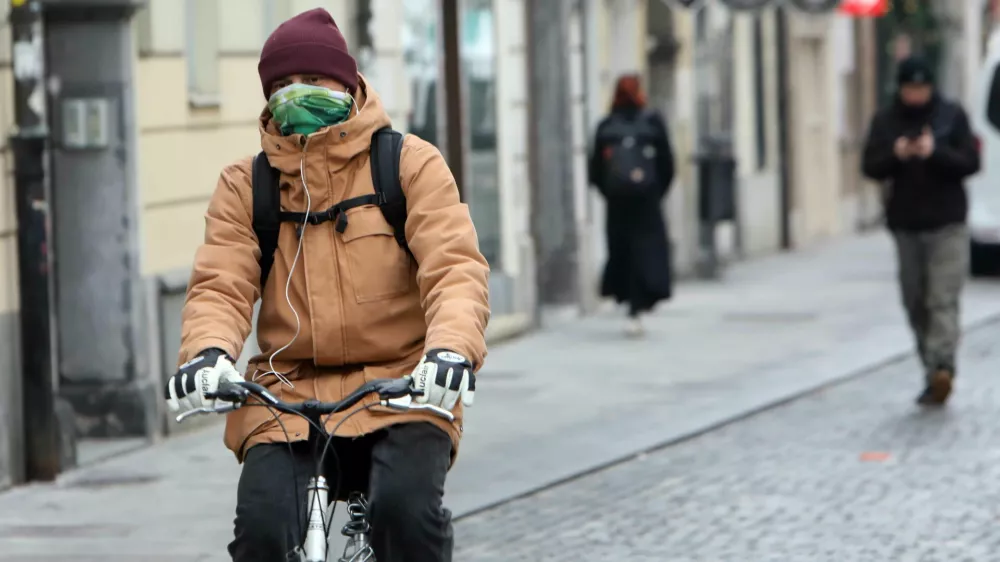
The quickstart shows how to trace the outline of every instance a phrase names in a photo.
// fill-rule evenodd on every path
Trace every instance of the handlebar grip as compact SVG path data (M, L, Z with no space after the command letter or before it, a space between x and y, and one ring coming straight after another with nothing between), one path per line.
M403 377L396 379L384 379L372 381L374 391L378 394L380 399L391 399L414 395L409 377Z
M249 381L243 381L229 383L240 387L248 391L252 394L267 394L268 392L266 388L260 384Z
M223 380L220 382L216 391L212 393L206 393L206 398L213 399L217 399L225 402L236 403L241 403L246 402L250 394L249 390L241 386L241 384Z

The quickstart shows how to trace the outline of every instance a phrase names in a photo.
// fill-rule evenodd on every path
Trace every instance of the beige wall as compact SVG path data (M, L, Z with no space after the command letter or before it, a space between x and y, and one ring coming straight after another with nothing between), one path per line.
M256 68L260 48L267 33L288 16L319 6L326 7L339 21L346 21L345 2L341 0L195 0L218 3L218 104L193 107L188 92L187 20L188 0L150 0L149 5L136 19L136 29L140 52L137 75L137 117L139 132L139 176L142 207L142 272L147 275L182 270L190 266L196 249L203 237L203 214L222 168L233 161L253 154L260 150L256 119L264 105Z
M791 116L792 122L790 144L794 147L792 159L793 219L793 239L798 247L841 233L840 211L841 169L837 129L834 124L837 107L832 93L837 84L833 49L831 17L810 17L789 12L789 57Z
M675 269L682 272L690 271L697 257L697 207L696 170L690 158L693 151L697 133L696 112L694 30L693 11L674 7L672 11L675 38L680 45L674 63L674 96L673 114L667 116L675 162L675 179L667 200L667 214L671 240L674 244L673 261Z
M734 146L738 163L738 211L742 230L744 255L752 255L772 252L780 247L780 220L779 167L781 160L778 150L777 72L775 43L773 39L775 30L773 8L761 12L761 28L763 40L763 66L765 161L762 167L758 167L757 110L757 94L755 86L754 14L737 14L734 18L733 51L734 63L734 100L739 100L734 107Z
M852 222L845 220L848 212L853 212L853 201L844 198L844 179L851 170L842 160L837 128L838 100L835 88L841 87L832 25L833 17L805 17L790 10L789 112L791 128L789 142L791 146L792 236L797 246L849 232ZM763 10L766 163L762 168L756 165L757 152L752 19L750 14L735 12L733 22L734 147L738 161L738 208L742 229L744 254L752 255L775 251L780 246L780 167L777 76L777 55L774 36L776 29L773 9ZM697 239L697 173L688 158L698 137L695 109L694 11L674 8L676 36L681 48L675 63L676 100L670 120L678 166L677 180L669 205L672 238L676 243L675 264L681 271L692 265L696 257ZM721 255L729 253L733 241L729 228L720 228L717 238Z
M13 193L12 161L6 139L12 131L13 117L13 90L10 51L10 36L8 24L9 2L1 2L0 7L0 314L14 310L18 308L17 281L16 243L15 232L16 226Z
M497 26L497 115L504 116L497 120L500 206L502 230L504 234L502 246L502 261L505 272L513 277L534 274L524 270L526 254L533 254L530 238L530 175L528 167L528 114L529 94L528 90L526 33L524 28L526 5L525 0L495 0L494 7Z

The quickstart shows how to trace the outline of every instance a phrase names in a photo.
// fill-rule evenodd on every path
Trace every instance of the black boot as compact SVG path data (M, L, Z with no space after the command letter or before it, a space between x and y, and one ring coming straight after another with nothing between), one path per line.
M922 393L917 397L917 404L924 406L940 406L945 404L951 393L952 389L954 376L950 370L940 369L928 376L926 386Z

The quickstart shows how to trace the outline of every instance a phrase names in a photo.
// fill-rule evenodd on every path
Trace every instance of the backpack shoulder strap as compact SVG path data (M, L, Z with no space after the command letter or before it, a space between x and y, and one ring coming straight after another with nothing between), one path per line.
M260 269L260 286L262 294L274 260L274 253L277 247L280 227L280 193L279 189L280 173L270 165L267 155L262 151L253 159L252 170L252 186L253 208L252 227L257 237L261 254L259 261Z
M405 234L405 224L407 216L406 200L403 191L400 178L400 160L403 141L403 134L388 127L376 131L373 135L371 143L370 163L373 183L376 195L380 197L379 207L386 220L393 229L398 244L412 256L408 246Z

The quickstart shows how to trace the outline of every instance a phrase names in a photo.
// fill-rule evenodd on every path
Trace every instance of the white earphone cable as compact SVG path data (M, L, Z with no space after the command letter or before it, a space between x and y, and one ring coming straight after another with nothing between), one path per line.
M311 197L306 177L305 166L306 157L305 153L308 143L307 139L300 165L300 172L306 199L306 209L304 218L301 226L297 249L287 278L284 293L286 301L296 321L296 329L292 338L287 344L273 352L269 358L269 371L261 374L256 373L251 379L255 382L260 378L273 374L281 383L286 385L290 388L295 388L285 374L275 370L274 361L278 355L293 345L301 333L301 319L290 299L290 287L295 270L303 249L305 229L308 224L308 217L311 210Z

